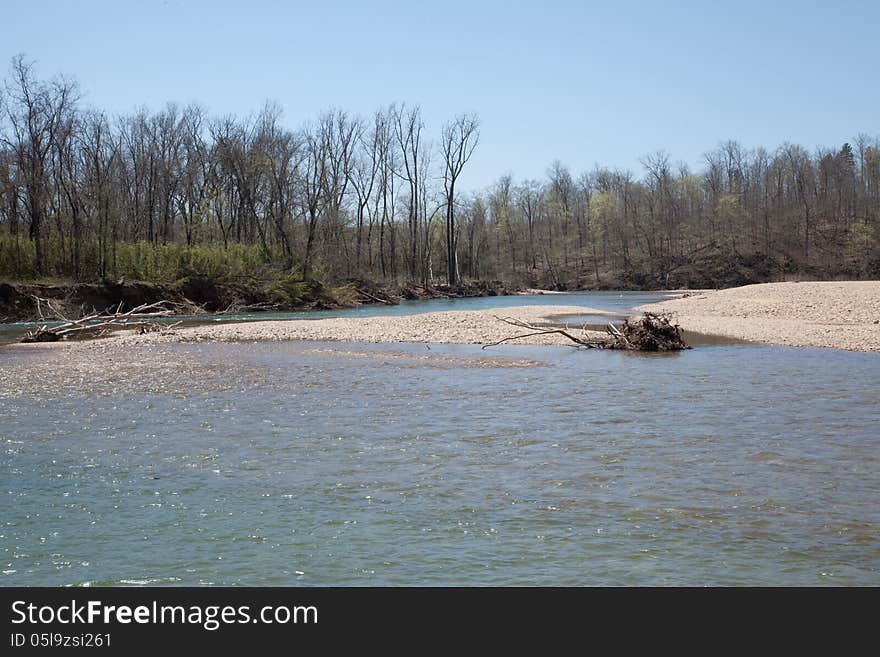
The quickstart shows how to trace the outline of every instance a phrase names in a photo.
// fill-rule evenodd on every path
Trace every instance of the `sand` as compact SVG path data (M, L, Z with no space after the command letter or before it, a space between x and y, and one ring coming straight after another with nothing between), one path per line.
M857 351L880 352L880 281L863 282L825 282L760 284L719 291L701 291L686 294L681 298L643 306L639 309L671 313L684 330L745 340L793 346L827 347ZM307 340L388 343L486 344L527 332L499 321L498 317L511 317L528 323L562 325L572 315L613 315L587 306L522 306L479 311L448 311L409 315L223 323L177 328L169 332L144 334L123 333L95 342L115 351L142 346L175 343L292 341ZM569 340L557 333L518 339L514 343L536 345L572 345ZM53 348L59 345L21 345L16 348ZM589 333L590 338L604 337L602 333Z
M639 310L670 313L684 330L751 341L793 346L824 347L855 351L880 352L880 281L861 281L857 282L797 282L760 284L709 292L702 292L680 298L643 306Z
M497 317L512 318L532 324L549 323L560 325L565 324L565 316L607 314L603 311L581 306L552 306L525 306L479 311L447 311L408 315L365 317L343 317L326 319L242 322L177 328L169 333L149 333L144 335L122 334L109 339L119 344L136 345L175 342L180 343L308 340L400 343L486 344L529 331L505 324ZM559 333L520 339L515 343L536 345L573 344ZM595 337L601 337L602 333L590 333Z

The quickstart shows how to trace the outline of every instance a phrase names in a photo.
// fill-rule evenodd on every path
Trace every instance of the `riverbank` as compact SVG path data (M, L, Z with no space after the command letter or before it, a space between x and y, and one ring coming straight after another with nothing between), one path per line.
M669 313L684 330L751 341L792 346L836 348L853 351L880 352L880 281L852 281L848 282L797 282L757 284L717 291L704 292L640 307L636 310Z
M118 308L123 312L139 306L164 301L174 304L179 315L201 315L272 311L276 312L334 310L374 304L395 305L404 300L419 300L510 295L524 293L523 289L497 281L473 281L452 286L443 284L431 285L381 283L360 279L353 279L332 284L274 276L266 279L215 280L202 277L189 277L167 284L125 280L90 283L51 281L32 283L0 282L0 323L44 321L48 308L39 308L35 297L51 301L53 308L68 318L77 319L88 314Z
M62 342L9 346L16 350L65 348L86 353L92 348L106 355L122 354L131 347L180 343L213 343L281 341L306 341L388 343L459 344L483 345L531 332L504 322L502 318L540 325L565 326L568 318L587 315L608 317L609 321L615 318L614 314L584 306L542 305L509 307L487 310L429 312L409 315L385 315L369 317L346 317L217 323L175 327L140 333L130 330L123 330L98 340ZM531 336L515 340L515 344L540 345L572 345L571 341L558 333ZM580 336L584 334L579 323L571 322L570 329ZM606 337L603 332L589 331L585 337L596 338Z
M260 319L259 313L250 315L257 321L215 322L137 335L132 331L124 331L98 342L105 345L122 346L180 343L287 341L297 340L443 344L486 344L528 332L502 322L498 317L509 317L530 324L561 324L569 321L578 330L586 315L595 316L587 321L595 325L619 318L621 312L633 314L641 310L670 314L688 332L780 345L835 348L853 351L880 352L880 281L863 282L824 282L759 284L719 291L678 291L680 298L613 312L578 305L528 305L480 310L450 310L413 314L402 314L379 307L368 316L351 316L315 319ZM571 344L564 336L551 334L518 339L516 343L538 345ZM489 296L494 290L490 290L474 296ZM602 337L602 333L594 332L587 337Z

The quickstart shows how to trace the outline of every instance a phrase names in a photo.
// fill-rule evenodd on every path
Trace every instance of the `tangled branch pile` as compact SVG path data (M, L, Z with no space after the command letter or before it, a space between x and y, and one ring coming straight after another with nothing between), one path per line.
M42 319L61 323L51 326L47 324L26 334L21 343L54 342L72 337L97 337L112 329L136 327L144 332L156 329L144 320L175 315L175 304L165 301L141 305L122 313L120 305L115 312L107 311L92 314L73 320L66 317L48 300L33 296L36 301L38 311ZM43 304L47 305L49 317L45 316L42 309ZM174 327L169 325L161 330L167 330Z
M669 316L645 312L642 318L632 323L626 318L620 330L610 324L608 331L614 341L606 348L646 351L676 351L690 348L682 337L680 327L671 323Z
M639 351L677 351L691 348L684 340L678 325L672 324L668 316L645 312L642 318L631 323L627 318L620 329L609 323L606 328L607 337L599 338L590 338L584 328L584 337L579 337L564 329L537 326L512 318L495 317L500 321L530 331L510 337L483 346L484 349L514 340L539 335L559 334L575 343L578 347L605 349Z

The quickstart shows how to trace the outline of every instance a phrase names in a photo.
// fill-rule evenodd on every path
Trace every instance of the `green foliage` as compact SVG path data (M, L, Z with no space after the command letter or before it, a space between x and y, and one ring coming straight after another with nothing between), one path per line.
M20 279L27 279L35 276L35 269L34 265L36 261L35 246L32 241L16 236L0 233L0 277Z
M595 242L600 240L613 220L617 212L617 202L613 194L609 191L603 191L593 196L590 206L590 224L591 239Z
M221 243L211 242L190 247L178 244L154 245L147 242L120 243L117 248L116 274L153 282L169 282L180 278L195 276L216 280L258 272L267 264L259 246L235 243L225 246Z
M323 288L321 283L313 280L305 281L297 274L290 273L281 276L268 287L267 293L272 301L281 305L295 307L316 301L322 296Z
M876 232L874 227L862 221L851 224L849 231L849 246L852 251L853 255L861 255L872 248L875 244L876 238Z
M591 204L591 211L596 219L601 223L607 222L617 213L617 201L613 193L609 191L603 191L593 196Z
M682 196L692 201L699 201L702 197L702 193L703 180L701 176L691 175L685 175L675 180Z
M83 280L97 280L101 278L102 262L107 277L115 279L121 277L155 283L167 283L193 276L219 281L237 277L256 275L266 270L278 269L285 260L280 248L271 252L268 260L260 246L252 244L209 242L192 246L177 244L156 245L143 241L101 245L96 238L81 241L79 252L79 278ZM39 277L35 243L28 238L0 232L0 277L16 280L27 280ZM69 239L63 240L54 235L41 241L44 266L40 278L51 277L72 278L77 276L73 247Z
M858 273L863 275L871 273L872 264L880 259L880 243L877 232L874 227L863 221L853 223L850 227L847 243L847 253L852 260Z
M361 299L356 287L352 282L338 286L334 286L328 290L330 298L337 304L344 307L355 306Z
M717 204L717 215L719 220L725 228L725 241L732 245L735 245L740 234L744 230L748 220L748 215L742 206L738 195L726 194L720 197Z

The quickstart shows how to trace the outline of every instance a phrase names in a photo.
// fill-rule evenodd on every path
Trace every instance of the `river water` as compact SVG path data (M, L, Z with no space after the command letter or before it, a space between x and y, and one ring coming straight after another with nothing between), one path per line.
M202 379L167 389L112 394L93 388L0 398L0 492L5 497L0 532L0 584L487 585L880 584L880 355L702 340L693 351L663 355L507 345L486 352L472 346L291 343L172 345L169 352L206 364ZM585 294L430 302L366 312L580 303L620 311L651 296ZM19 356L14 350L0 351L0 370Z

